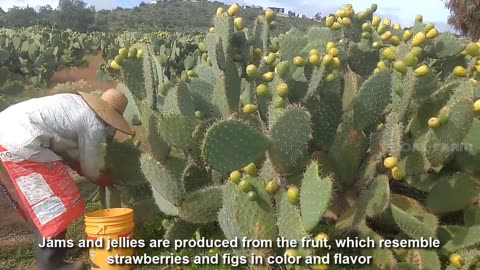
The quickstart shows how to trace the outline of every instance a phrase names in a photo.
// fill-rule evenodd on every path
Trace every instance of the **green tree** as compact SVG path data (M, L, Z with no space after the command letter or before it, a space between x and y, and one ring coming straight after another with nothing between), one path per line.
M10 8L7 13L3 15L4 20L6 28L7 27L26 27L32 25L36 23L38 19L38 13L33 8L26 6L28 7L21 7L15 6L11 8Z
M87 7L86 3L80 0L59 0L59 4L57 10L56 18L56 22L62 27L69 28L73 30L82 32L86 32L94 25L95 21L95 10L93 6Z

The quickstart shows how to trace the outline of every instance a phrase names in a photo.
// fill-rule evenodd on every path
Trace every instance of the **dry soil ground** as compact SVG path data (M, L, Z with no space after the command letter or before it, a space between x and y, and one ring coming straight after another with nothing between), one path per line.
M19 269L23 270L36 269L34 260L33 245L34 247L33 236L29 226L25 223L11 206L1 191L0 194L0 269ZM54 75L53 80L56 83L74 82L79 80L83 80L96 89L101 90L105 90L116 85L111 83L98 81L96 78L96 72L99 66L103 61L101 56L96 56L87 58L89 63L87 67L74 69L70 69L59 71Z

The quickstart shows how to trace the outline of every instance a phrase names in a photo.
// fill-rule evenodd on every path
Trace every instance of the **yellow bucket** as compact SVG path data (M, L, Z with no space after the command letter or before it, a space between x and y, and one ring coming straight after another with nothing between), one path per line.
M109 263L109 257L115 259L115 255L122 256L134 256L134 248L112 248L109 242L112 244L116 243L117 246L121 245L126 246L123 243L127 242L128 238L132 239L135 226L133 210L128 208L114 208L112 209L105 209L87 213L85 216L85 230L89 244L89 250L91 269L94 270L129 270L134 267L131 265L117 265ZM92 242L97 244L103 242L103 247L93 246Z

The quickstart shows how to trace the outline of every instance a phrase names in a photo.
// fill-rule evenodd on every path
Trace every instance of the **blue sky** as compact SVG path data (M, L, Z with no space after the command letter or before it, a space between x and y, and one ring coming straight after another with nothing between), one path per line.
M440 31L444 31L450 29L447 23L449 12L444 6L443 0L439 0L377 0L378 8L377 13L382 17L387 17L391 18L393 22L399 23L403 26L408 26L413 23L415 15L419 13L424 16L424 21L435 23ZM230 4L235 2L248 5L254 4L266 7L269 6L282 7L288 10L309 16L314 16L318 11L325 15L331 13L347 3L353 3L355 11L364 10L371 5L374 0L357 0L353 1L335 0L326 1L298 0L294 1L290 0L223 0L221 1ZM95 4L97 9L110 9L117 6L128 7L137 6L142 0L83 0L90 4ZM49 4L53 7L57 6L59 0L0 0L0 7L7 9L15 5L20 6L24 6L29 5L33 7ZM151 0L143 0L148 2Z

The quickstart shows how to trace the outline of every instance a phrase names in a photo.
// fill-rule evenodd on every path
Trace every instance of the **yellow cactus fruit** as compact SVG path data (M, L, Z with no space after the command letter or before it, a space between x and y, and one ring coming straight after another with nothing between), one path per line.
M332 47L334 48L332 48L328 51L328 55L329 54L334 57L337 57L338 56L340 52L339 52L338 48Z
M317 241L321 241L326 240L328 241L329 239L328 235L325 233L320 233L316 235L314 239Z
M294 186L292 186L288 188L287 193L287 199L290 204L297 204L299 199L299 194L300 192L298 188Z
M390 169L392 169L398 165L398 159L394 157L388 157L384 159L384 163L383 163L385 168Z
M480 48L478 44L472 42L468 44L467 45L465 49L470 56L474 57L479 55L480 53ZM480 61L479 59L477 62Z
M270 180L272 181L268 182L265 188L268 193L272 195L273 194L278 190L279 186L278 182L275 180Z
M331 41L329 41L328 43L327 41L326 50L328 51L332 48L336 47L335 43Z
M333 60L332 64L332 68L335 69L337 69L341 67L341 62L339 58L337 57L335 57L331 60Z
M418 62L418 58L412 53L410 52L406 54L404 60L407 66L411 67L415 66Z
M372 43L372 46L373 48L378 50L379 49L382 47L382 43L381 43L377 41L376 41Z
M476 65L475 68L476 72L480 74L480 65Z
M287 249L284 254L287 257L295 257L300 256L299 252L297 250L293 249Z
M333 25L332 26L333 31L334 30L338 30L342 28L342 25L340 23L336 22L335 21Z
M270 23L271 22L276 19L276 14L272 9L268 8L267 8L265 12L265 17L266 21Z
M417 57L417 58L421 56L423 52L423 49L420 47L413 47L410 52L415 56Z
M384 41L386 41L390 39L393 35L391 31L387 31L381 35L380 38Z
M263 53L261 48L255 48L254 51L253 50L255 56L257 57L261 57Z
M438 36L439 34L438 30L435 28L434 28L430 30L426 33L426 38L431 39L432 39Z
M396 22L393 26L393 29L398 30L402 29L401 28L401 25L397 23Z
M234 20L234 26L237 31L239 31L243 30L244 26L244 21L242 17L236 17Z
M309 52L309 56L314 55L319 55L319 54L318 50L314 49L311 49Z
M383 20L383 24L387 26L390 26L391 24L391 19L387 18Z
M243 112L247 114L253 114L257 112L257 106L252 104L246 104L243 108Z
M279 96L283 98L287 96L288 94L288 84L284 83L280 83L280 85L279 83L276 89L278 97Z
M301 67L305 66L305 62L304 58L303 58L300 56L296 56L293 60L295 66L300 67Z
M427 75L429 73L429 69L427 65L423 65L421 66L416 69L415 70L415 74L420 77L423 76Z
M376 68L375 68L373 73L375 74L381 71L379 70L381 69Z
M394 64L394 69L398 72L402 74L406 74L408 70L407 65L402 61L396 61Z
M332 16L328 16L326 19L326 26L328 27L332 27L335 21L335 18Z
M275 73L274 75L274 72L268 72L262 75L262 79L267 82L269 82L273 81Z
M346 17L342 18L342 19L340 23L341 24L345 26L350 26L352 23L350 18Z
M363 20L365 18L366 14L366 13L362 11L363 12L359 12L357 15L358 19Z
M216 29L213 27L212 26L209 30L209 33L216 33Z
M363 23L362 26L362 31L369 32L373 31L372 30L372 28L370 24L368 23Z
M396 53L394 49L390 47L386 48L385 49L382 53L382 56L387 59L390 60L395 60L396 56Z
M394 46L399 46L401 42L399 37L395 36L392 36L390 39L390 43Z
M382 19L378 16L376 16L372 18L372 25L374 26L378 26L380 24L381 20Z
M433 23L429 23L424 27L424 31L425 33L435 28L435 25Z
M407 30L403 33L403 37L402 37L404 42L406 42L410 40L413 35L413 32L411 30Z
M383 61L379 61L376 66L378 66L376 67L380 70L383 70L387 68L385 62Z
M230 174L230 179L233 183L238 184L240 181L242 175L241 174L239 171L232 171Z
M249 163L248 165L243 168L244 172L251 176L256 176L257 174L257 168L255 164L255 163L251 162L253 163Z
M426 39L426 37L424 33L423 32L419 32L413 37L412 44L414 46L419 46L423 45Z
M323 58L323 64L326 66L330 65L333 61L333 56L329 54L326 54Z
M393 168L392 169L391 171L393 179L398 180L396 181L402 180L405 176L405 174L402 169L397 166Z
M118 64L115 60L113 60L110 65L111 67L112 68L116 70L121 70L122 68L122 66Z
M337 10L335 14L336 16L337 17L342 18L346 17L346 11L342 9L338 10Z
M329 82L331 82L335 80L336 78L335 74L331 73L329 73L326 77L326 81Z
M467 73L466 69L461 66L456 66L453 70L453 72L456 76L460 77L464 77L468 74Z
M421 14L417 14L415 18L416 21L421 23L422 21L423 23L423 16Z
M438 128L441 124L440 120L438 119L440 118L435 117L431 117L428 121L428 126L433 129Z
M217 8L216 14L219 15L223 14L224 13L224 9L222 7L218 7L220 8Z
M377 29L377 33L380 35L386 31L387 30L387 26L383 24L382 24L380 25L379 25Z
M474 111L476 113L480 113L480 99L479 99L475 101L473 105Z
M460 254L454 253L449 256L449 260L452 265L457 268L461 268L463 265L463 259Z
M309 56L309 61L311 65L315 66L319 66L321 63L321 59L319 55L317 54L313 54Z
M240 6L236 3L232 5L228 8L227 13L230 16L234 16L238 14L240 10Z

